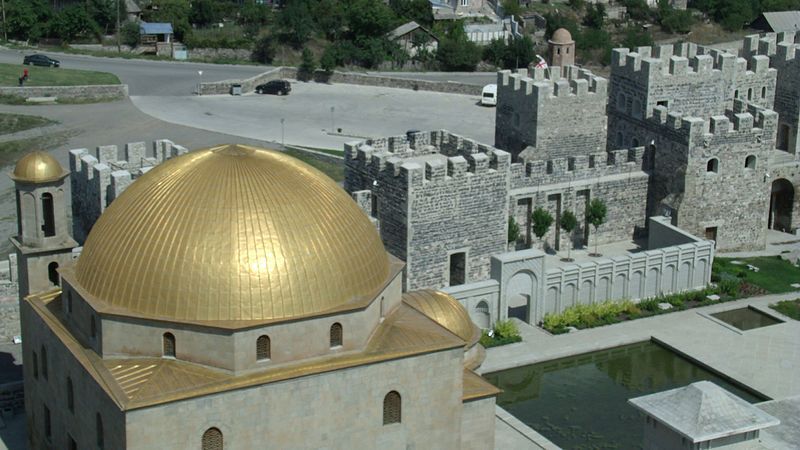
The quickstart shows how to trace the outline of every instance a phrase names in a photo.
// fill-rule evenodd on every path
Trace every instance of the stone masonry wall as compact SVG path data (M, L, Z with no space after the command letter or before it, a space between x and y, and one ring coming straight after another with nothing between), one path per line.
M90 85L88 86L43 86L21 87L10 87L6 86L0 87L0 95L9 96L27 99L33 97L53 97L71 99L120 99L128 97L128 85Z
M78 243L83 243L92 227L106 207L117 197L137 178L155 166L171 158L189 152L186 148L175 144L168 140L158 140L153 143L152 150L148 151L147 145L143 142L130 143L125 146L124 157L120 160L117 145L99 146L92 155L88 149L73 149L69 153L71 177L70 175L72 199L73 236Z
M534 69L530 78L524 69L512 74L506 70L498 73L498 85L495 127L495 147L511 152L516 157L527 147L534 147L523 154L525 159L540 159L582 156L605 150L607 123L606 114L607 80L594 75L589 71L572 66Z

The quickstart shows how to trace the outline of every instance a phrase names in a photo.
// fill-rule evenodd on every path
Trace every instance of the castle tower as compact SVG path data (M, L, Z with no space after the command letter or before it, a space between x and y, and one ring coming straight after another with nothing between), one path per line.
M18 231L17 235L10 238L17 251L19 278L19 294L22 299L29 294L39 292L60 284L58 269L72 259L71 250L78 245L70 235L66 212L64 185L65 179L69 174L54 158L45 152L35 151L19 160L11 177L15 183Z
M553 34L551 38L548 42L550 55L550 62L552 66L556 66L563 67L573 65L575 64L575 43L569 31L564 28L558 28Z

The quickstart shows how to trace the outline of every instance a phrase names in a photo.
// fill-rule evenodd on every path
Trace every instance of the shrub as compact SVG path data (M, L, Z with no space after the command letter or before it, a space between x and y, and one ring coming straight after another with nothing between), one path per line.
M489 336L489 334L485 329L482 333L479 343L487 348L518 342L522 340L517 327L513 321L509 319L510 320L500 320L495 323L493 336Z
M129 21L124 24L121 29L121 34L120 38L122 43L129 46L133 48L139 45L140 39L140 27L138 23Z
M268 35L264 35L257 40L254 47L251 58L254 62L267 63L272 63L276 53L274 40L272 36Z
M510 338L520 337L519 331L516 324L512 320L508 319L506 320L499 320L495 322L494 329L495 333L501 337Z
M732 297L738 296L741 285L741 281L734 279L724 279L719 282L719 289L722 294Z
M520 229L513 216L509 216L508 227L508 233L507 237L508 243L516 242L519 237Z

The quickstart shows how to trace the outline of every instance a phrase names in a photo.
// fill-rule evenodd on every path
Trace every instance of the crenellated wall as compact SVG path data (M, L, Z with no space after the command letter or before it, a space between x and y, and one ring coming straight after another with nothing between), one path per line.
M84 242L91 228L104 210L117 197L137 178L155 166L171 158L189 152L186 148L175 144L168 140L155 140L150 152L144 142L130 143L124 147L124 155L121 159L116 145L99 146L93 153L86 149L74 149L69 152L71 179L73 229L73 237L80 243Z
M577 156L605 150L607 122L606 118L607 80L575 66L553 67L547 69L535 68L529 73L523 68L514 73L507 70L498 72L495 130L495 147L511 152L515 159L524 151L522 157L540 159Z

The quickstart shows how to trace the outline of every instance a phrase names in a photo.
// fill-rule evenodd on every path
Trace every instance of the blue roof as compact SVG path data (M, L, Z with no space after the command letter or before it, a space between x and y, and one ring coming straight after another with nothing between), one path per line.
M172 34L173 32L172 23L154 23L140 22L140 34L152 35L153 34Z

